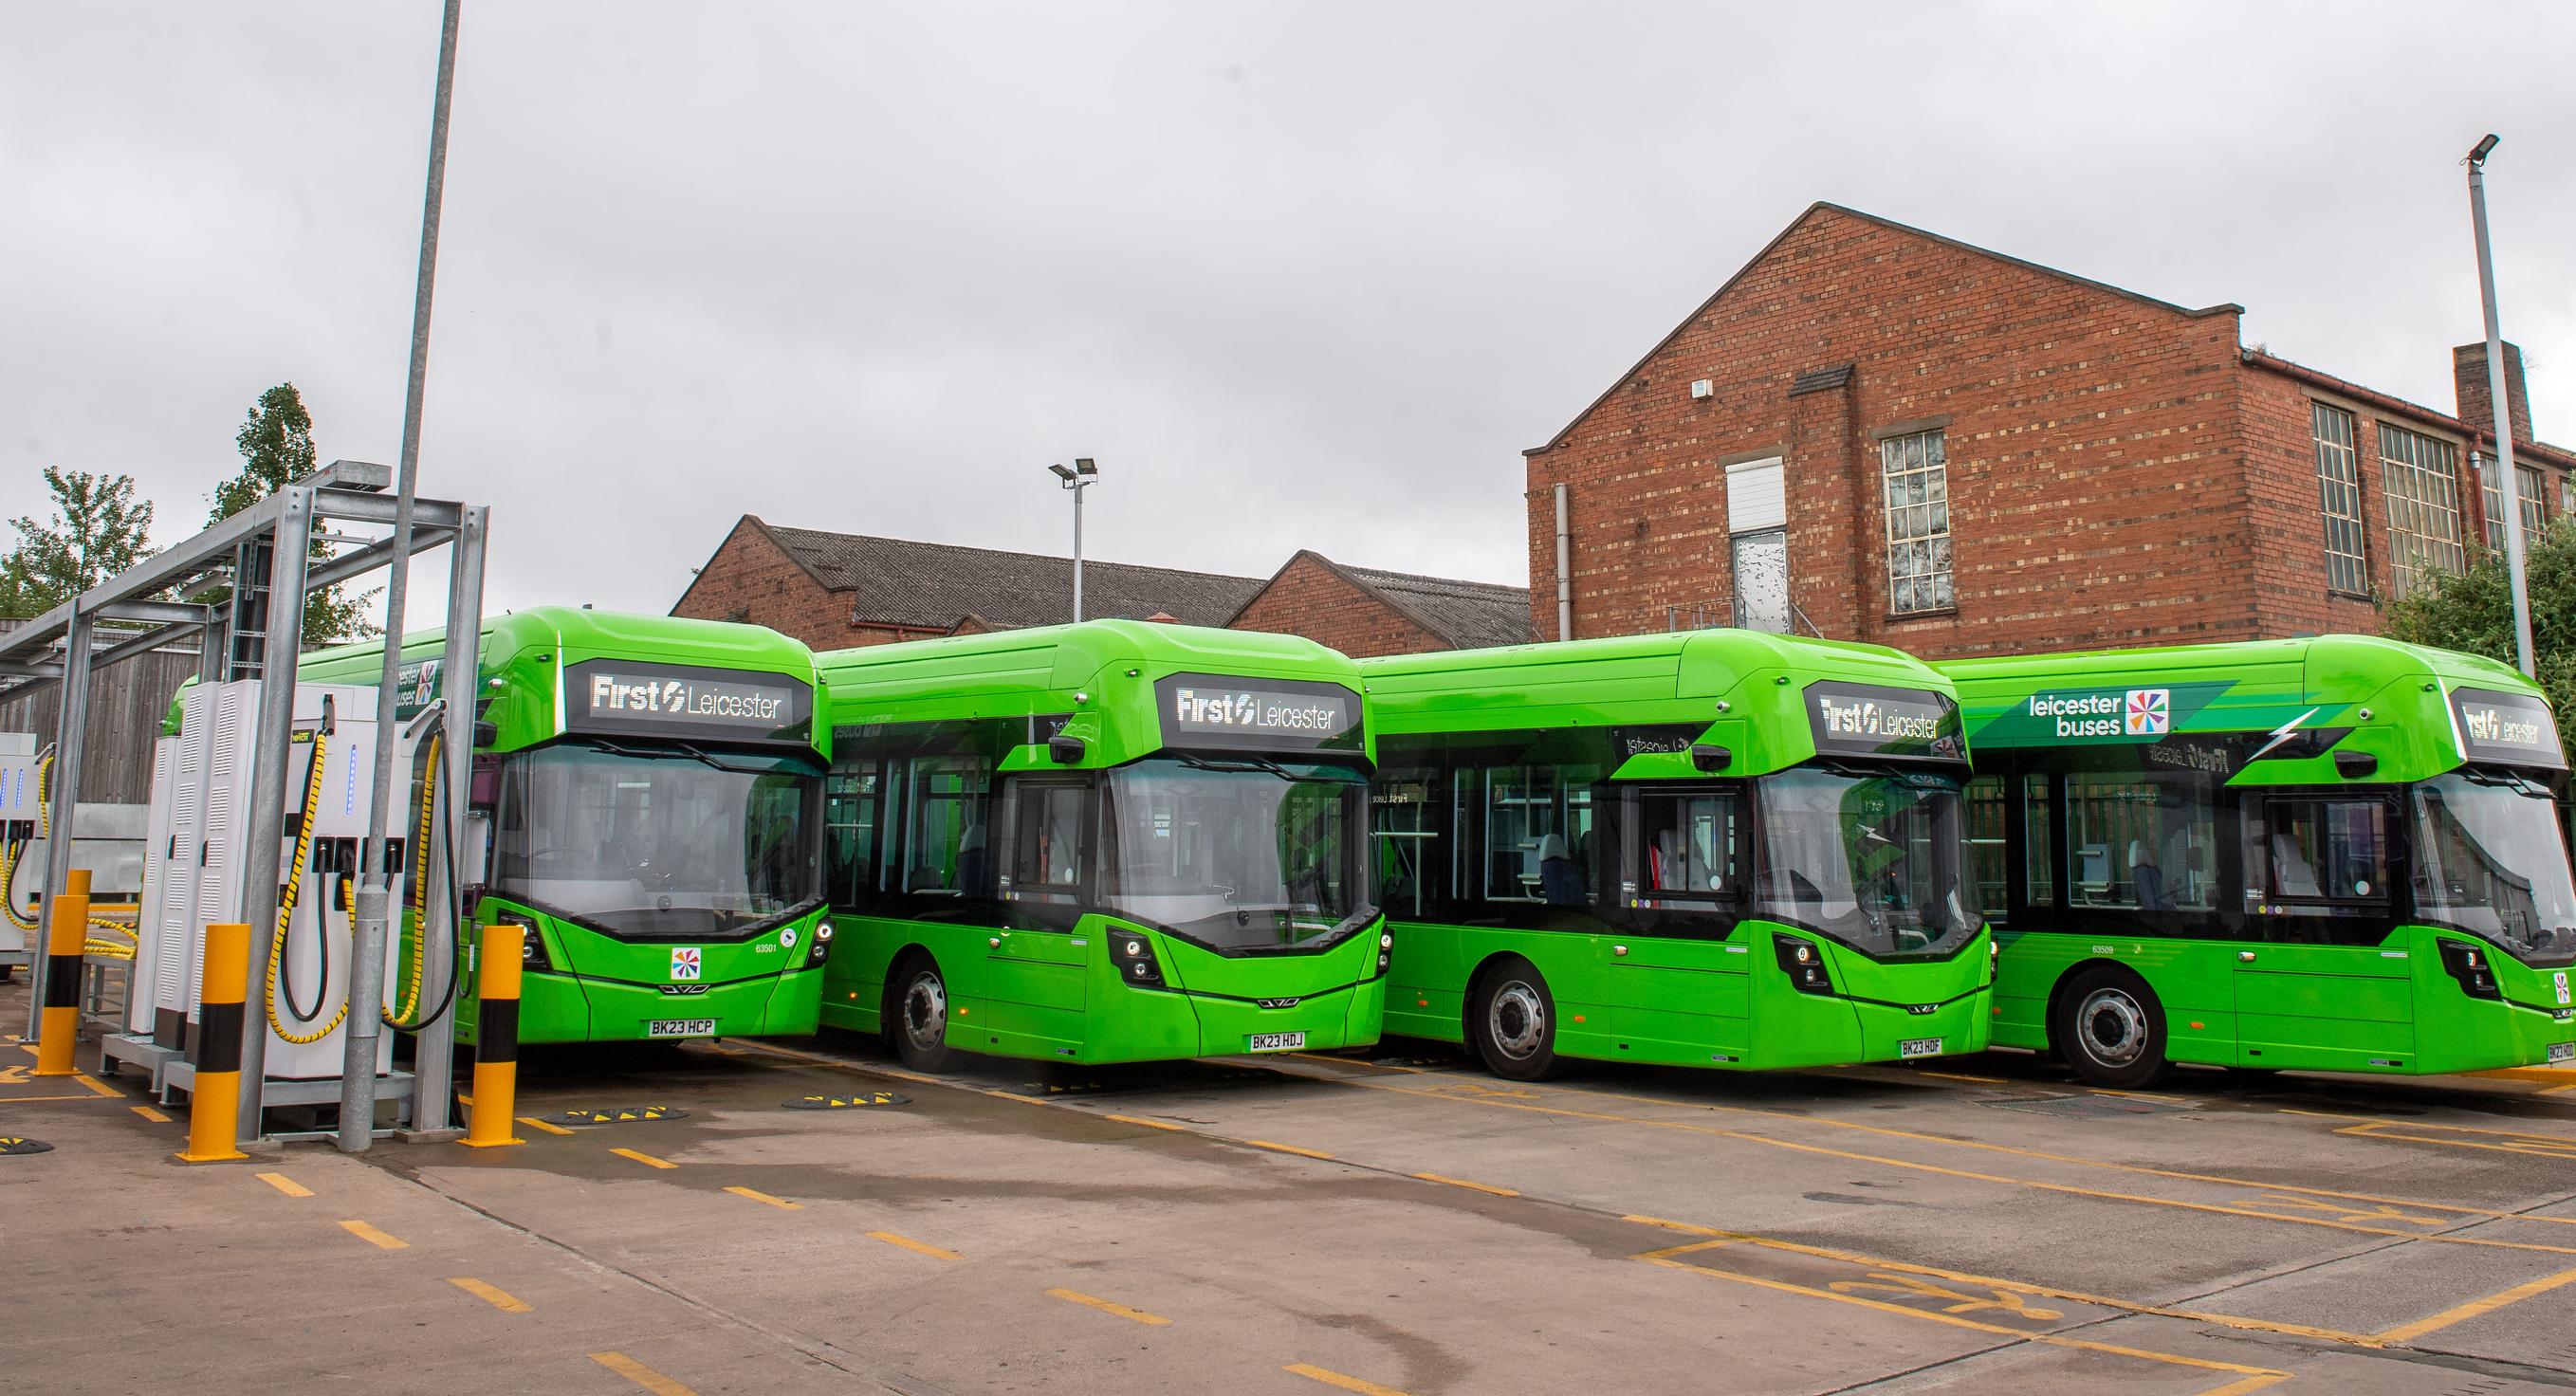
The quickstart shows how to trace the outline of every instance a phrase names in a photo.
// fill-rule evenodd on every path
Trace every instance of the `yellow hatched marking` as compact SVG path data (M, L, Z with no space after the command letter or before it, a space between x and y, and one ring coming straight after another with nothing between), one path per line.
M1416 1179L1468 1189L1503 1197L1519 1197L1521 1193L1513 1189L1425 1172L1410 1175Z
M1356 1377L1304 1363L1295 1363L1283 1367L1284 1371L1327 1385L1358 1393L1362 1396L1408 1396L1405 1392Z
M2007 1078L1998 1078L1965 1074L1924 1070L1915 1073L1926 1077L1982 1084L2009 1084Z
M2244 1396L2288 1380L2291 1374L2285 1372L2250 1376L2209 1389L2198 1396Z
M382 1249L390 1250L408 1248L408 1243L390 1235L361 1220L348 1219L340 1221L339 1225L353 1234Z
M2576 1139L2544 1134L2527 1134L2438 1125L2399 1124L2385 1121L2372 1121L2335 1130L2338 1135L2384 1140L2425 1143L2442 1146L2559 1159L2576 1159ZM2483 1138L2447 1137L2454 1134L2478 1134ZM2445 1134L2420 1133L2416 1130L2443 1130ZM2542 1217L2533 1220L2568 1220Z
M1320 1160L1334 1160L1334 1155L1324 1152L1276 1142L1255 1139L1243 1141L1251 1146Z
M1167 1318L1119 1304L1112 1301L1064 1288L1053 1288L1046 1291L1049 1296L1090 1307L1117 1316L1148 1325L1167 1325L1172 1321Z
M886 1231L868 1231L865 1235L885 1243L907 1249L933 1258L950 1261L960 1261L965 1258L959 1253Z
M801 1204L783 1199L751 1188L739 1186L727 1186L723 1191L767 1204L781 1209L790 1210L801 1209Z
M699 1396L695 1390L619 1352L607 1351L588 1354L593 1361L625 1378L657 1396Z
M1167 1131L1183 1131L1183 1126L1168 1122L1120 1114L1106 1114L1105 1119Z
M2386 1330L2376 1336L2383 1342L2401 1344L2576 1282L2576 1268L2530 1281L2489 1296L2466 1303L2417 1321Z
M307 1198L315 1196L314 1192L280 1172L264 1172L254 1176L290 1198Z
M150 1106L144 1105L136 1105L129 1107L132 1111L148 1121L155 1123L170 1123L170 1117L162 1112Z
M478 1279L467 1277L451 1277L449 1283L483 1300L505 1313L532 1313L532 1306L505 1291Z
M517 1117L516 1122L541 1131L561 1136L573 1135L573 1130L532 1117Z
M2384 1345L2373 1335L2195 1310L2155 1306L2088 1293L1927 1266L1833 1248L1788 1241L1749 1233L1731 1232L1632 1213L1621 1219L1629 1222L1712 1239L1637 1255L1633 1259L1658 1262L1705 1249L1743 1244L1900 1273L2135 1313L2210 1323L2250 1331L2268 1332L2366 1347Z
M676 1169L679 1165L629 1148L617 1147L609 1150L612 1154L645 1164L653 1168L667 1170Z

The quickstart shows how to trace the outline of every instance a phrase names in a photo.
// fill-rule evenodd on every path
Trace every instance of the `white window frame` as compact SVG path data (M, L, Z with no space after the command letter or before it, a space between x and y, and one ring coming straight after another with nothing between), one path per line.
M1938 614L1956 610L1953 549L1946 470L1946 428L1936 428L1885 436L1879 440L1890 615Z
M2312 436L2320 495L2322 540L2328 589L2343 595L2368 596L2369 583L2362 487L2358 461L2358 416L2353 412L2329 403L2312 400ZM2340 437L2328 434L2329 423L2341 425Z
M2382 470L2382 491L2388 516L2392 596L2402 598L2416 589L2426 572L2463 573L2467 562L2455 443L2383 421L2376 423Z

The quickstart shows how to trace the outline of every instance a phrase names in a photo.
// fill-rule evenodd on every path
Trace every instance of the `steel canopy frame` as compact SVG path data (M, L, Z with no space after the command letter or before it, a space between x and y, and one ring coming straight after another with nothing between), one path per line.
M443 689L451 857L461 850L464 793L470 785L487 507L427 499L413 501L414 533L407 553L391 537L316 563L308 545L322 520L393 525L398 501L383 494L392 473L379 463L337 461L0 636L0 697L63 685L54 759L51 819L67 836L48 841L44 888L48 906L69 880L73 812L80 781L91 676L96 669L193 634L202 636L201 681L259 678L261 705L254 747L248 848L275 850L283 836L285 767L292 734L293 698L307 592L452 545ZM448 1131L455 994L418 1030L410 1131L418 1135ZM243 1033L238 1138L251 1141L262 1134L266 1031ZM260 929L274 925L279 890L274 878L246 877L236 918ZM233 599L222 605L156 599L226 568L233 574ZM251 937L250 982L263 985L271 971L269 935ZM98 633L102 620L147 629Z

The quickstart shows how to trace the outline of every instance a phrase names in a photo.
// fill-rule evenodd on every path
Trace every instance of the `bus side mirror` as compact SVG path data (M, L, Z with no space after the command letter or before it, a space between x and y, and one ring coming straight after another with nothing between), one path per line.
M1081 737L1058 734L1048 739L1047 747L1050 759L1061 765L1075 764L1082 760L1087 749L1085 740Z
M2334 754L2333 763L2338 774L2347 779L2361 779L2374 774L2378 768L2378 758L2370 753L2350 751L2339 751Z
M1724 746L1708 743L1694 743L1689 751L1694 769L1704 773L1713 773L1724 769L1732 762L1732 752Z

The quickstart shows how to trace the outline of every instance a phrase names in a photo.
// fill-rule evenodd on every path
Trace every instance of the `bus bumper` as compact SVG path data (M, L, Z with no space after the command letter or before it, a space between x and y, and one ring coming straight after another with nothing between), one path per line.
M822 973L820 963L796 971L709 987L702 995L669 995L654 985L580 979L565 975L533 971L523 975L519 1040L523 1043L649 1040L666 1038L805 1035L817 1030ZM458 1039L469 1044L477 1040L472 1021L460 1020Z
M1144 990L1118 981L1113 970L1100 976L1093 999L1094 1031L1082 1062L1112 1063L1300 1050L1331 1050L1372 1045L1379 1039L1384 1017L1385 982L1378 972L1379 933L1373 928L1312 957L1227 958L1166 937L1157 937L1166 987Z

